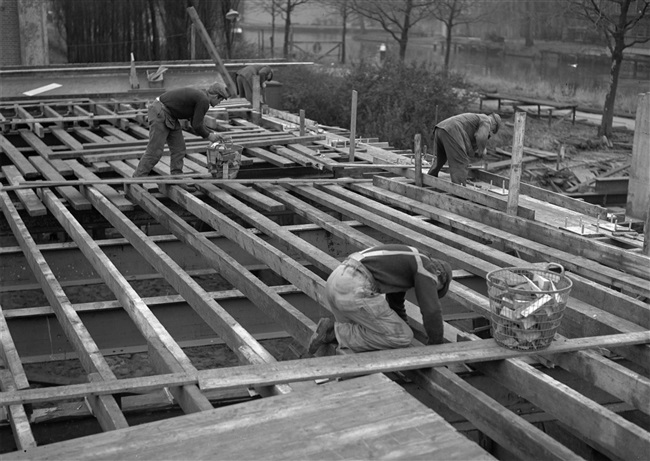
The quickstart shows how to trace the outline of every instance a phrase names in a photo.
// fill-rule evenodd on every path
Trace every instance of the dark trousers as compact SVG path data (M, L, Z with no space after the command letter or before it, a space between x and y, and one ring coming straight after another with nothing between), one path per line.
M183 166L183 161L186 150L186 146L179 121L169 113L169 112L159 100L155 100L150 104L148 109L149 141L145 151L132 177L147 176L154 167L160 160L163 154L165 143L168 144L170 152L170 171L172 175L182 174Z
M434 163L427 174L437 177L443 166L448 162L450 173L452 183L465 185L467 180L468 172L468 167L470 163L470 158L463 147L463 144L451 136L444 130L435 127L434 132L433 147Z

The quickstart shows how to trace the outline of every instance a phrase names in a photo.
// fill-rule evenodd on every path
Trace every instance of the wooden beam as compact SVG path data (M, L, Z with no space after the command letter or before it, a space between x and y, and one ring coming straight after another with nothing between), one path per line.
M46 260L37 248L35 243L23 221L5 193L0 193L0 206L12 229L13 233L24 253L31 269L38 281L68 339L73 345L87 374L96 373L99 380L112 380L117 379L104 359L99 349L72 306ZM89 399L89 403L93 409L100 425L105 430L111 430L129 427L115 400L112 396L103 396L99 398Z
M598 205L591 204L581 200L574 199L565 195L554 192L524 183L520 183L520 192L530 197L593 217L599 217L603 218L607 213L607 209ZM509 187L509 180L503 176L477 169L475 170L470 170L470 176L488 183L500 184L504 184L504 187Z
M640 320L648 315L648 307L641 308L642 303L631 303L621 298L620 293L614 295L611 290L583 278L583 276L610 286L618 286L630 291L643 293L648 287L647 281L603 265L598 262L533 241L484 224L479 220L444 211L436 206L440 195L428 190L424 190L398 180L376 177L374 181L376 186L366 184L350 185L349 188L364 195L405 210L411 213L421 214L443 224L470 234L476 237L500 243L506 248L532 256L534 260L560 263L572 274L567 275L574 281L575 291L586 297L587 301L599 303L605 301L607 307L616 309L625 318ZM436 230L427 233L435 237ZM644 321L650 326L650 318ZM615 297L610 297L610 293Z
M42 216L47 214L47 210L33 190L28 189L26 190L16 190L15 192L20 202L30 216ZM16 167L12 165L8 165L6 166L2 166L1 169L10 185L15 185L19 184L25 180Z
M37 446L34 436L31 429L29 418L25 410L24 405L20 404L8 405L9 415L9 422L11 426L14 440L18 449L23 450L29 449ZM15 392L17 389L10 370L0 369L0 389L4 392Z
M165 357L173 357L174 362L165 364L170 368L178 367L193 374L196 370L189 359L160 322L153 314L128 282L102 250L71 214L49 190L43 189L42 198L50 211L73 239L96 271L115 295L147 341L164 350L159 354ZM190 387L170 389L180 403L190 400L190 404L182 408L188 412L195 411L199 408L211 410L212 406L207 400L197 396L194 390ZM158 371L168 371L159 369Z
M376 373L446 366L459 363L471 363L494 362L497 367L509 359L523 358L535 354L543 356L603 347L640 345L650 343L650 332L622 334L572 339L551 345L548 349L533 352L510 350L500 346L492 339L428 346L366 352L362 354L342 355L301 359L270 364L239 366L197 371L192 373L177 373L135 378L126 378L112 382L78 384L61 387L33 389L0 393L0 406L31 403L50 402L83 397L90 394L101 395L125 392L145 392L166 387L192 385L198 382L202 390L233 389L256 385L270 385L336 377L350 377Z
M70 204L75 210L88 210L92 208L90 204L77 189L71 186L65 185L67 182L63 176L43 158L38 156L33 156L28 159L41 173L44 177L51 181L59 182L61 186L55 188ZM70 168L66 163L66 169L71 170ZM40 189L41 192L46 189Z
M226 252L207 240L183 220L141 188L134 186L128 186L128 195L142 208L155 217L157 221L178 237L182 241L192 246L203 256L210 266L219 271L220 275L240 290L262 310L278 322L297 340L302 344L307 344L315 328L315 323L282 298L278 296ZM180 194L176 187L163 191L172 198L180 202L185 209L191 208L201 220L208 222L212 220L212 208L196 199L190 194Z
M122 194L110 186L103 184L96 184L98 185L91 186L102 194L109 200L121 211L130 211L134 209L133 204ZM90 171L84 166L76 160L67 160L66 162L74 172L77 177L83 180L87 180L91 181L100 180L100 178Z
M13 164L26 179L32 179L41 175L36 169L20 151L4 136L0 133L0 152L3 152Z
M226 343L238 357L242 363L251 364L276 362L275 358L258 343L254 338L169 256L149 239L140 229L98 192L92 189L88 189L86 195L96 208L138 251L192 307L201 317ZM290 390L283 388L271 389L271 394L285 393ZM259 393L268 393L268 389L258 389Z

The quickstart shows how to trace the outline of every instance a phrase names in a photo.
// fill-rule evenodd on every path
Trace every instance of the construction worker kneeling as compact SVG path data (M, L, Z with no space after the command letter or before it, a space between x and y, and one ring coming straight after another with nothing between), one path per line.
M400 244L388 244L373 247L351 255L330 274L326 286L328 308L335 318L321 318L307 348L310 354L316 354L325 344L329 347L338 343L338 347L357 352L408 347L413 339L413 333L407 322L407 316L404 302L407 290L414 288L428 338L427 344L441 344L443 337L443 324L440 300L447 292L452 279L452 268L447 262L435 259L414 247Z

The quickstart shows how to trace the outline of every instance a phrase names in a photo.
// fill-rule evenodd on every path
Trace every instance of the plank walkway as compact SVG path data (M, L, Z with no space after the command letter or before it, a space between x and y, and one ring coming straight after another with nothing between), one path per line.
M22 454L12 455L12 459L73 460L115 460L136 459L145 460L178 459L251 460L368 459L490 460L495 458L451 427L444 419L409 395L399 386L382 375L370 375L365 377L324 384L308 390L207 411L31 449Z

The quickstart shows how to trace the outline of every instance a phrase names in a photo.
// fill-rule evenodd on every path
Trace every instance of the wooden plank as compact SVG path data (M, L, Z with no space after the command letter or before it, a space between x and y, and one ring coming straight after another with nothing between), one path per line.
M470 363L474 365L485 362L496 362L492 366L499 368L505 362L524 362L509 359L521 359L533 354L545 356L601 347L630 346L650 343L650 332L644 332L571 339L552 343L548 349L532 352L507 349L498 345L491 339L427 346L366 352L357 354L317 357L257 365L247 365L197 371L190 373L176 373L134 378L126 378L111 382L78 384L55 388L42 388L0 393L0 406L18 404L49 402L78 398L91 394L99 395L112 394L128 391L145 392L160 388L190 385L198 383L203 390L224 390L256 385L270 385L336 377L351 377L377 373L438 367L461 363ZM536 376L542 373L530 372ZM549 394L557 396L557 391Z
M73 129L77 134L79 136L91 143L97 143L108 144L108 141L102 137L96 134L87 128L79 127L74 127ZM55 157L58 154L54 153Z
M118 128L112 126L106 125L100 125L100 129L109 135L111 135L118 139L121 142L125 141L126 142L130 142L137 141L137 139ZM128 122L127 125L128 127Z
M29 179L40 177L40 174L21 152L4 136L0 133L0 149L20 172L24 178Z
M26 130L19 130L21 136L40 156L48 161L56 170L61 175L68 175L72 173L68 166L60 160L56 159L51 159L50 157L53 153L52 149L48 146L35 134Z
M56 187L56 189L70 204L75 210L88 210L92 208L90 204L77 189L71 186ZM64 177L48 163L46 159L37 156L29 157L30 162L40 171L43 176L49 180L61 181L66 182ZM66 169L72 171L70 167L66 165Z
M34 121L27 121L30 120L34 120L34 117L23 107L19 105L15 105L14 109L17 115L24 120L17 119L12 119L12 127L16 124L26 123L31 131L36 134L39 138L44 138L44 128L42 124L38 122Z
M78 141L73 137L63 128L55 127L51 128L51 133L55 136L70 149L80 151L84 149L83 144Z
M134 205L122 194L110 186L102 184L92 186L109 200L121 211L130 211L134 209ZM100 178L90 171L76 160L65 160L78 178L88 180L98 180Z
M54 126L51 127L51 129L57 128L64 129L65 125L64 120L62 115L49 105L45 104L40 104L44 115L49 118L53 119Z
M400 181L377 177L375 181L377 187L364 184L350 185L350 189L362 194L412 213L424 215L452 228L466 232L477 237L499 243L508 249L532 256L534 260L560 263L570 272L569 276L574 284L572 294L588 302L600 305L605 309L631 321L650 327L650 315L648 306L630 299L601 285L596 284L586 278L599 281L609 286L618 285L632 291L643 291L648 284L645 280L629 275L603 265L598 262L541 244L486 225L479 221L456 214L447 212L436 206L439 197L434 193ZM436 231L426 233L433 236Z
M87 373L96 373L100 376L99 380L115 380L116 378L95 343L68 299L46 260L38 249L27 228L6 194L0 193L0 205L14 234L26 257L29 266L39 282L40 286L53 309L65 333L66 337L72 344L83 366ZM88 399L100 425L105 430L111 430L128 427L125 417L121 412L115 400L111 395Z
M139 426L121 434L101 434L88 439L86 443L61 442L29 451L16 459L88 459L100 457L158 459L162 458L231 459L386 459L459 459L490 460L494 458L476 444L459 433L440 416L406 393L399 385L380 375L366 377L323 385L308 391L221 408L205 413L184 417L180 420L166 420ZM202 443L207 438L219 440L216 444ZM168 434L164 439L154 436L161 433Z
M283 187L258 184L256 187L282 203L293 212L328 231L338 238L345 242L357 245L361 248L366 248L374 246L379 242L360 231L344 223L327 213L307 204L289 193ZM312 261L317 267L328 259L311 251L315 261ZM334 267L327 267L327 273L335 268ZM287 242L287 237L282 239ZM306 256L310 253L311 252L306 252Z
M473 207L471 205L448 199L447 197L439 196L436 202L431 204L470 218L475 217L479 212L483 224L492 226L513 234L523 236L535 241L578 255L601 262L606 265L632 274L636 276L650 280L650 269L648 269L647 258L632 254L624 250L573 234L560 231L546 224L522 219L518 217L510 216L495 210ZM428 185L430 177L424 176L424 183Z
M544 432L522 418L514 416L511 410L507 409L488 395L478 390L455 373L444 367L437 367L424 370L405 372L407 376L428 393L436 397L455 412L464 416L477 428L497 443L521 459L567 460L572 459L581 459L572 451Z
M10 373L13 389L11 390L24 389L29 388L30 385L25 373L20 357L17 351L1 305L0 306L0 357L3 363L3 367L6 367ZM3 193L0 199L4 199L5 195Z
M258 147L249 147L244 150L248 155L252 155L265 161L273 165L280 167L292 166L296 163L291 159L286 158L280 155L278 155L265 149Z
M47 210L33 190L16 190L15 192L20 202L30 216L42 216L47 214ZM16 167L12 165L8 165L6 166L2 166L1 169L10 185L17 185L25 180Z
M9 405L9 420L16 445L19 450L27 450L36 447L36 442L33 434L31 430L29 418L23 405ZM0 389L4 392L11 392L17 390L11 374L8 370L0 369Z
M160 322L153 314L133 288L106 255L71 214L49 190L43 189L42 196L47 207L76 243L98 274L115 295L149 344L153 344L161 350L161 356L167 352L174 361L160 364L169 368L177 368L194 373L196 370L189 359ZM180 388L169 389L185 411L192 412L201 409L209 409L213 407L206 399L196 395L195 389L191 385Z
M294 163L302 166L309 167L314 167L317 165L322 165L322 162L318 162L311 156L306 156L299 152L288 148L284 146L271 146L271 151L278 155L286 158L290 160Z
M326 301L324 294L324 280L312 271L305 268L293 258L289 257L274 246L249 232L242 226L216 210L209 224L232 240L249 253L253 254L275 272L292 283L321 305L325 307ZM282 242L296 251L310 263L327 273L331 272L339 263L337 259L315 247L279 224L224 192L216 188L207 189L210 198L276 241ZM328 311L323 310L324 317Z
M286 210L283 204L269 197L262 194L251 187L241 184L233 183L231 184L224 184L220 185L220 188L227 191L233 195L241 198L259 208L268 212L280 212Z
M491 209L497 210L505 212L507 208L507 200L503 197L489 194L467 187L458 184L454 184L446 180L428 175L423 175L422 178L424 185L433 187L477 204L482 205ZM524 219L531 220L535 218L535 210L522 206L517 206L517 215Z
M242 363L251 364L276 362L275 358L258 343L249 333L169 256L146 236L141 230L116 208L110 205L104 197L96 191L89 189L86 195L94 206L138 251L192 307L201 317L226 343L238 357ZM291 390L280 386L274 389L258 389L258 393L270 395L285 393Z
M119 130L126 130L129 123L127 119L121 118L114 118L108 120L111 125L115 127ZM104 115L119 116L103 104L95 104L94 109L98 115ZM132 140L135 138L128 137L131 139L124 139L127 140Z
M219 271L220 275L241 291L262 310L279 323L301 344L306 345L315 329L315 324L301 312L277 294L228 254L205 238L192 227L137 186L128 186L128 195L142 208L154 217L161 224L181 240L195 248L199 254L203 255L209 266ZM192 195L175 187L164 189L164 193L197 216L202 220L211 224L214 220L213 208L197 200L191 200Z

